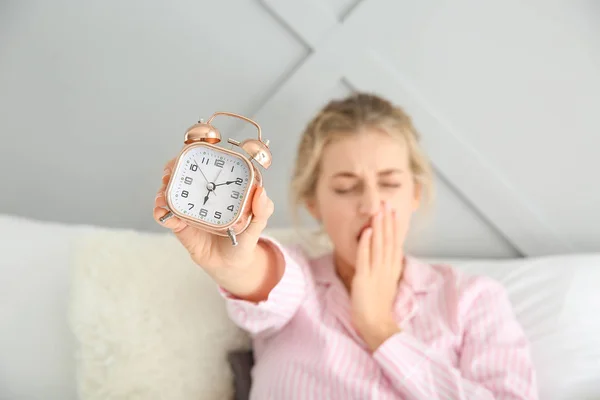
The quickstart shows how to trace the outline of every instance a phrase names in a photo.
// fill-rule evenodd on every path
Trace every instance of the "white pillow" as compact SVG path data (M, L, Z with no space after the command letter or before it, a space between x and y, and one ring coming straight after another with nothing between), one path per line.
M88 227L76 227L63 224L30 220L26 218L8 215L0 215L0 399L77 399L74 375L75 367L72 350L75 342L67 323L66 312L69 302L69 260L72 249L72 239Z

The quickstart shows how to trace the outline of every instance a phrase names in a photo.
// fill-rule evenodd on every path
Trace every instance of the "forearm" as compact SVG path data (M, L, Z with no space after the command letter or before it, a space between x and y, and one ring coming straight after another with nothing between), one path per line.
M248 267L246 267L228 276L217 280L217 284L239 299L254 302L266 300L270 292L281 279L283 275L285 267L285 262L283 256L269 245L263 241L259 241L254 253L253 259Z
M390 318L377 323L371 323L370 325L358 328L361 335L371 353L375 352L381 345L391 337L401 331L400 329L394 320Z
M275 332L287 323L293 316L302 303L306 293L307 288L304 262L294 258L290 252L272 239L263 238L259 249L255 256L256 268L252 267L246 269L241 273L235 275L235 279L227 279L226 284L231 283L227 286L219 284L219 290L226 300L227 308L231 319L239 326L253 336L262 335L268 335Z
M454 367L444 360L439 358L433 349L428 348L407 333L397 333L381 344L375 352L374 357L397 390L409 399L444 399L448 398L466 400L493 400L494 396L490 390L478 383L464 378L459 369Z

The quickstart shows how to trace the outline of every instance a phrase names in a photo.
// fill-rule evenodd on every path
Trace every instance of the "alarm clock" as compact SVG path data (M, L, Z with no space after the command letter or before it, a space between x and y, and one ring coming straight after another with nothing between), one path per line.
M220 236L229 236L233 246L237 245L237 236L246 230L252 219L252 198L257 188L263 185L263 177L256 164L267 170L271 164L272 157L269 147L269 140L263 141L260 126L254 121L241 115L229 112L216 112L205 122L201 119L186 130L184 137L184 146L176 158L165 195L168 213L159 220L163 222L174 216L184 220L187 224ZM231 150L218 145L221 141L221 135L218 129L211 124L214 118L220 115L241 119L255 126L257 130L257 139L250 138L241 142L230 138L226 141L232 145ZM233 151L234 146L242 151Z

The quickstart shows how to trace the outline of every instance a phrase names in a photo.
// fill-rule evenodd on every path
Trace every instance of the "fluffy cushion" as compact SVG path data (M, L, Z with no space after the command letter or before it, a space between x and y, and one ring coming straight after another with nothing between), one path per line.
M233 394L232 377L226 354L229 350L248 348L248 338L230 322L224 308L224 303L213 282L202 270L193 264L188 254L172 235L144 234L126 231L106 231L94 233L83 238L74 261L71 324L78 341L78 381L81 399L230 399Z

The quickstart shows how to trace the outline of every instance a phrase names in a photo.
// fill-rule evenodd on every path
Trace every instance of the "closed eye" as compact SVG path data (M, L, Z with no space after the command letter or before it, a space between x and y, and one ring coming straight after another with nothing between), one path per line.
M340 194L346 194L356 190L360 187L358 185L347 188L335 188L333 189L335 193ZM380 185L384 188L398 188L402 187L400 183L381 183Z
M343 189L335 188L334 191L335 193L340 194L345 194L350 192L356 188L353 187L351 188L347 188Z

